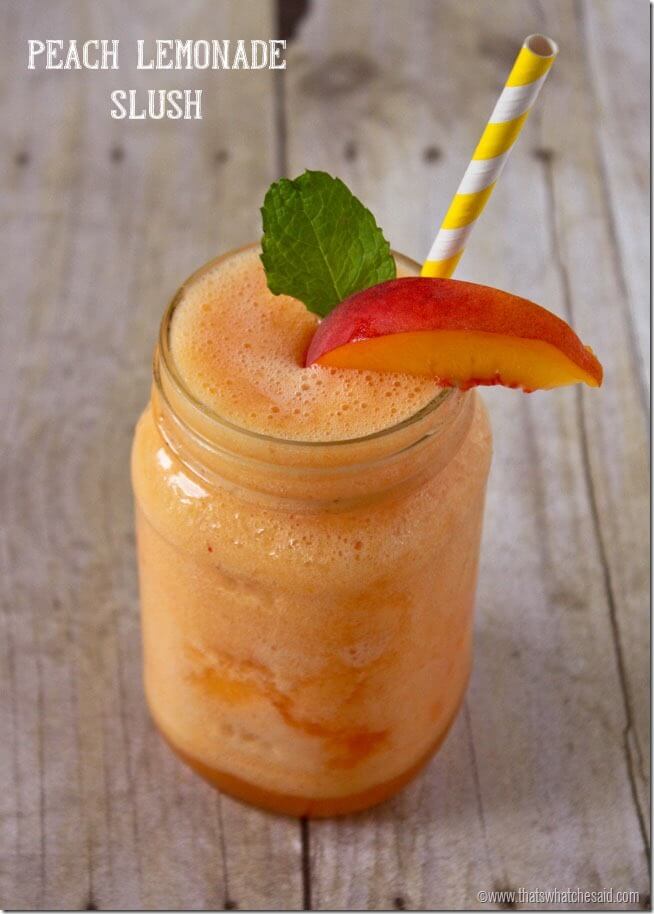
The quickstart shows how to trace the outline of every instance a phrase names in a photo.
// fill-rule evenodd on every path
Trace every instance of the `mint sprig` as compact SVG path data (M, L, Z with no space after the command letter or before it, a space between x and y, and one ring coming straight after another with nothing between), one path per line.
M324 317L339 303L351 294L395 277L396 269L389 245L370 211L355 197L341 180L321 171L306 171L295 180L281 179L269 188L261 210L263 222L262 259L269 289L275 294L287 294L300 300L313 312Z

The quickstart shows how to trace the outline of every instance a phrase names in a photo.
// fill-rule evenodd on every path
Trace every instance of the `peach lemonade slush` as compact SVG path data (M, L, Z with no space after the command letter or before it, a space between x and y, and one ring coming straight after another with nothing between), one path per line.
M318 321L298 300L270 294L257 249L251 248L220 259L182 288L168 327L168 368L157 354L159 381L136 433L133 467L138 510L146 689L153 716L172 745L221 787L265 805L295 814L344 812L382 799L403 781L443 738L461 700L470 667L471 616L490 439L486 416L474 393L442 392L433 381L399 375L302 368L301 360ZM170 369L183 380L186 391L175 388Z
M174 749L203 776L234 795L267 808L296 815L333 815L367 807L400 789L441 743L460 706L470 671L472 615L491 438L486 413L472 383L520 383L521 371L533 386L529 366L542 357L554 365L542 386L569 382L579 354L558 324L540 331L541 350L528 349L522 314L529 303L477 286L492 323L475 326L470 301L453 280L413 279L419 267L402 257L392 258L385 242L366 247L355 265L349 298L334 291L329 303L315 273L284 275L289 265L273 251L275 227L264 218L264 266L257 246L227 254L198 271L181 288L164 317L155 358L152 398L136 429L132 466L136 499L146 693L155 722ZM453 326L443 330L431 304L424 314L416 302L445 282ZM366 335L381 342L367 370L359 345ZM384 327L371 311L366 289L380 296ZM360 238L372 228L354 208Z

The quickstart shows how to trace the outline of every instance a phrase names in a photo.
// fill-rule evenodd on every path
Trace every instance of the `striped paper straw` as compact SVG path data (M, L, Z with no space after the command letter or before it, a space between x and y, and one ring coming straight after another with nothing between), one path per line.
M452 275L462 255L468 238L476 221L490 196L558 52L556 43L543 35L531 35L525 39L503 89L445 217L420 274L429 277L448 277Z

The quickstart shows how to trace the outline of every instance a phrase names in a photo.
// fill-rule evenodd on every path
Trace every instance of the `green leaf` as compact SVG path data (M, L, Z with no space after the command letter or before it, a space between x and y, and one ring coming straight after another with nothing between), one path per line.
M396 271L390 248L373 216L339 179L319 171L306 171L295 180L281 179L269 188L261 210L263 219L262 260L267 276L268 287L275 294L287 294L300 300L313 312L325 317L339 302L353 293L395 277Z

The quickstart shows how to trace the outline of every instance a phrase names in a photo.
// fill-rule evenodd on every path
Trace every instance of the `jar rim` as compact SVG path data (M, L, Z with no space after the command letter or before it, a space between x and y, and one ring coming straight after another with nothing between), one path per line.
M157 387L161 387L158 359L163 363L168 379L173 385L177 393L207 420L218 428L223 428L256 441L295 448L320 448L358 445L392 436L418 422L437 410L454 393L453 388L442 388L428 403L415 413L393 425L362 436L338 439L301 439L281 437L260 432L237 424L221 415L196 397L187 386L176 367L170 345L170 330L175 312L189 286L228 257L259 247L258 241L228 251L209 260L192 273L177 290L165 311L160 324L158 346L154 356L153 373ZM393 256L401 258L419 271L419 264L411 258L393 250Z

